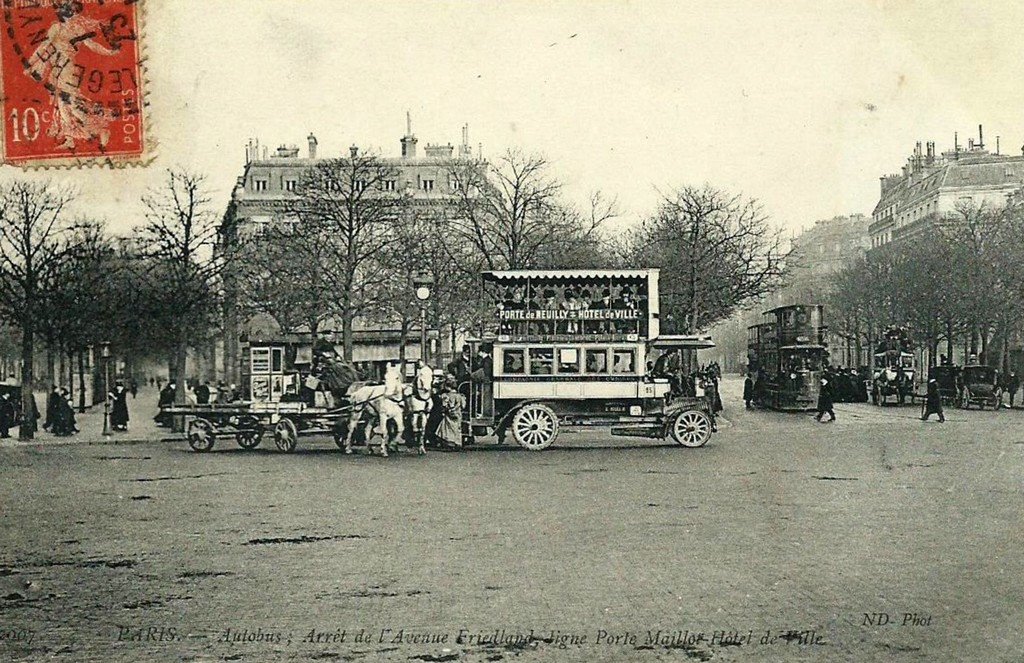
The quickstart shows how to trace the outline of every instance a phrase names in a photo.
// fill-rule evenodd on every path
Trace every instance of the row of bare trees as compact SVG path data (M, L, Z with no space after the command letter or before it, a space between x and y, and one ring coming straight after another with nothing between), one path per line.
M129 240L112 237L102 222L73 216L74 191L51 182L15 180L0 185L0 320L19 340L24 422L20 429L21 439L32 439L35 426L32 392L40 374L35 363L38 348L45 347L49 365L45 374L74 385L76 363L80 403L84 408L84 355L87 348L109 342L121 356L170 357L182 381L185 351L215 325L212 317L225 259L215 250L217 219L212 215L202 177L179 170L170 170L162 186L150 191L142 200L146 215ZM60 372L54 370L53 362L60 361Z
M1024 286L1024 200L1019 192L1002 209L963 203L952 213L935 220L930 235L879 247L838 274L826 302L831 330L848 338L857 348L873 346L887 325L906 326L918 347L928 350L929 361L934 364L942 354L952 358L956 348L978 355L980 361L1007 368L1009 349L1024 319L1024 309L1021 305Z

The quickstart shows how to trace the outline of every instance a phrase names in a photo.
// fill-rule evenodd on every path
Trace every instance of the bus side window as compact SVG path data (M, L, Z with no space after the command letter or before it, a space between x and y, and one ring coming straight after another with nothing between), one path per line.
M525 374L525 361L523 349L504 349L502 352L503 356L502 365L503 374Z
M635 373L635 357L633 349L617 349L613 351L613 359L612 372L618 374L630 374Z
M530 370L530 375L549 375L553 373L554 351L552 348L529 348Z
M558 348L558 372L561 374L576 374L580 372L580 353L578 348Z
M607 358L607 353L605 349L587 349L585 352L585 361L587 373L596 374L608 373Z

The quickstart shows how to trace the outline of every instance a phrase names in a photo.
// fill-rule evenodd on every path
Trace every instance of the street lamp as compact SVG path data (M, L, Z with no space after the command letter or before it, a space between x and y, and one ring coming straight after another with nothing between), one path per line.
M104 366L104 411L103 436L107 437L111 436L110 419L111 402L110 397L109 382L110 346L108 341L101 342L101 356Z
M426 304L431 295L431 291L430 287L433 283L433 277L429 273L419 272L413 275L413 285L415 288L415 296L419 302L420 312L420 324L421 358L426 364L427 358Z

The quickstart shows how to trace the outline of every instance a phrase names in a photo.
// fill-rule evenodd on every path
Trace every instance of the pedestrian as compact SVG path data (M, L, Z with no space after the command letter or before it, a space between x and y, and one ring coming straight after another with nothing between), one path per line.
M130 381L130 391L133 399L135 399L137 395L139 387L138 382L133 377Z
M921 417L922 421L927 421L931 414L937 414L940 423L945 421L941 397L937 380L934 377L927 382L927 394L923 413Z
M157 377L156 380L156 387L160 392L162 389L163 382L161 377Z
M70 402L70 396L69 392L66 388L59 391L57 404L56 402L54 406L55 410L52 431L55 436L69 436L75 433L79 432L76 425L74 410Z
M15 424L16 412L14 403L11 399L11 394L5 390L0 396L0 438L10 438L9 430Z
M462 413L467 404L465 398L457 389L456 378L449 374L445 380L444 388L440 396L440 406L442 417L436 433L436 437L444 448L456 450L461 450L463 446Z
M829 421L835 421L836 417L833 408L832 382L828 379L824 377L820 380L819 396L818 396L816 420L821 422L823 415L827 413L830 417Z
M50 394L48 395L45 412L45 418L42 427L45 430L50 430L54 422L54 419L58 411L61 399L61 391L57 385L53 385Z
M1010 371L1006 381L1006 391L1009 396L1009 406L1014 408L1015 395L1020 387L1020 380L1015 371Z
M129 416L127 402L127 391L122 381L118 381L113 391L108 394L111 401L110 423L112 428L117 431L128 431Z
M158 402L158 406L160 410L154 418L154 420L158 426L169 426L172 422L172 416L164 413L163 408L173 406L176 398L175 386L173 382L169 382L160 392Z
M202 405L206 405L210 403L211 390L209 380L195 387L195 395L197 404Z
M754 393L754 382L750 373L747 373L744 381L743 394L743 399L745 403L745 407L748 409L752 408L752 402Z

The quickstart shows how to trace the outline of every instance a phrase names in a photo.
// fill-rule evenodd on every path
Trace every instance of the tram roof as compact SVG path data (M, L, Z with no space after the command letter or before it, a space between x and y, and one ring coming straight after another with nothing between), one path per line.
M619 270L603 269L581 270L504 270L486 271L481 274L485 279L494 280L550 279L581 279L604 278L648 278L659 273L659 269L652 269Z
M823 308L823 305L819 304L793 304L791 305L779 306L764 312L764 314L771 314L780 311L798 308Z
M813 349L827 349L827 346L818 344L800 344L796 345L791 345L781 346L779 350Z

